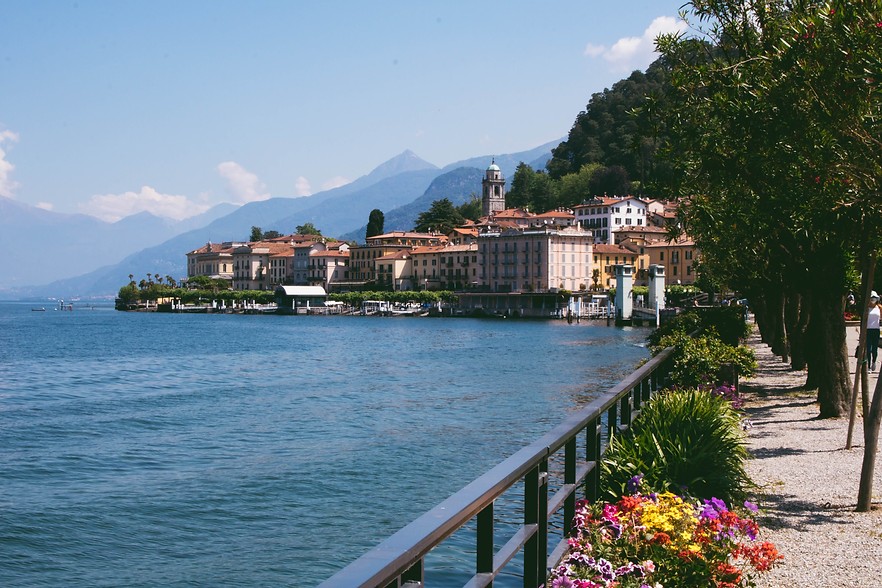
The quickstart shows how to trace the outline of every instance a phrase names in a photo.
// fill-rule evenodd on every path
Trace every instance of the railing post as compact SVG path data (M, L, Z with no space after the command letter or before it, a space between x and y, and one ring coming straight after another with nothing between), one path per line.
M600 414L594 418L590 420L586 428L586 461L594 463L594 466L586 477L585 484L585 497L592 502L597 501L599 490L600 464L601 446L601 427Z
M607 446L612 440L616 433L618 422L618 402L615 402L607 411Z
M577 455L577 437L575 436L565 444L565 455L564 484L570 485L576 483ZM574 491L567 496L564 505L564 523L563 527L565 535L569 535L575 514L576 492Z
M394 582L389 584L390 587L396 586L405 586L409 583L419 586L424 586L424 564L423 559L419 559L418 561L403 573L401 575L398 582Z
M621 420L621 424L630 427L631 423L632 405L632 397L634 393L633 387L629 392L622 396L620 402Z
M494 502L491 502L477 514L477 519L476 572L479 574L493 572L494 545ZM492 588L492 581L487 587Z
M524 546L524 588L535 588L545 581L547 564L548 484L548 459L546 455L525 477L524 501L525 499L524 520L525 525L537 525L537 532L531 536Z

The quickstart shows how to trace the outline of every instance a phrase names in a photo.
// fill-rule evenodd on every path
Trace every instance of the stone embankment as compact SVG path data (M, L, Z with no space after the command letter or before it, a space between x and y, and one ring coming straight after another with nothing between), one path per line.
M748 436L749 449L753 457L749 464L749 473L761 487L760 505L762 509L760 519L764 539L774 542L785 559L781 565L764 576L757 585L762 588L830 588L882 586L882 459L877 459L873 498L874 510L868 513L855 513L863 452L862 420L858 418L855 425L852 449L845 449L849 418L819 419L816 393L803 390L806 373L793 371L753 335L749 342L757 354L759 369L755 377L742 381L741 389L746 399L745 408L752 423ZM858 337L856 328L848 326L849 351L853 353ZM878 373L870 373L870 391L875 388ZM851 372L853 381L856 361L851 357Z

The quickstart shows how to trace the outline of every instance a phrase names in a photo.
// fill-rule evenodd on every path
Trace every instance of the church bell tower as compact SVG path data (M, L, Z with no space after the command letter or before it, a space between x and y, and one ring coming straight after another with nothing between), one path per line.
M482 181L482 215L486 217L491 216L498 212L505 210L505 182L500 169L495 163L493 159L485 173L485 177Z

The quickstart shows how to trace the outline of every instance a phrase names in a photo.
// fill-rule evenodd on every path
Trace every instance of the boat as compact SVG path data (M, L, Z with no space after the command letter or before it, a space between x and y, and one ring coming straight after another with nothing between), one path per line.
M39 307L41 308L31 308L31 311L38 312L45 312L45 308L43 307Z

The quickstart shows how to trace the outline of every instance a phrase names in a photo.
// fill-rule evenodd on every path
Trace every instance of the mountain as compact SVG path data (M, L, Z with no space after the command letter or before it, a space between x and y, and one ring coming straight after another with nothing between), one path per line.
M508 182L514 174L518 164L522 162L528 164L535 170L545 169L545 164L551 157L551 150L559 145L562 139L552 141L530 150L522 152L492 156L483 156L462 160L445 166L441 171L445 172L462 167L474 167L485 171L492 160L497 164Z
M8 288L45 281L47 276L54 278L76 276L99 265L117 262L126 255L166 240L181 231L174 222L144 212L112 224L84 214L63 214L45 210L0 196L0 246L9 260L30 260L30 263L12 263L0 276L0 289Z
M372 209L390 210L411 202L420 197L439 173L435 168L416 171L408 171L385 179L361 191L325 200L319 204L290 216L279 220L271 226L282 233L293 232L293 228L306 222L310 222L328 236L335 236L366 222Z
M354 229L366 224L370 211L376 208L390 212L386 227L411 225L417 214L430 207L432 201L446 197L461 202L473 193L480 192L480 178L492 159L488 156L466 160L474 163L471 170L457 170L462 166L453 164L442 169L419 158L412 151L405 151L347 185L306 197L294 198L276 198L244 205L204 226L174 236L161 243L128 254L120 261L113 260L87 273L54 281L46 285L0 290L0 296L7 298L42 297L82 297L113 296L128 280L129 273L140 279L149 273L180 278L186 275L186 253L209 242L248 240L252 225L285 233L293 232L296 226L310 221L327 236L338 236L352 232L361 234L356 240L363 241L364 229ZM533 161L550 155L551 143L522 153L496 156L496 160L507 177L511 177L519 161ZM90 267L96 267L95 256ZM440 176L449 176L433 183ZM51 272L40 272L42 277Z
M477 168L461 167L437 176L431 183L422 196L403 206L384 212L384 232L399 231L411 231L416 223L417 217L423 212L429 209L434 201L448 198L454 205L458 206L468 201L472 195L480 195L481 187L481 181L484 175L483 171ZM351 232L338 236L342 240L363 242L367 227L366 223L359 228Z

